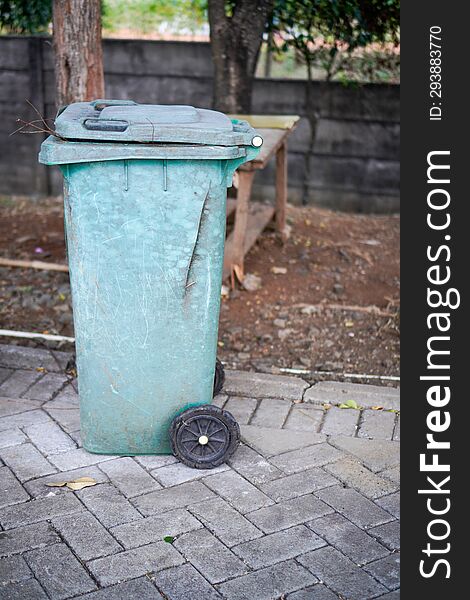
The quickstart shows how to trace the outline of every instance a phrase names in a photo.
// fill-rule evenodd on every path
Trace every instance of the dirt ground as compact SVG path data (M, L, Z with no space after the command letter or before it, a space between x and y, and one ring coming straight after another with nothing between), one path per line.
M348 378L346 374L398 376L399 369L399 217L362 215L339 213L313 207L290 207L287 214L292 236L282 246L274 231L266 230L246 259L245 272L253 276L260 288L253 291L238 288L223 297L219 333L219 356L228 367L274 373L292 370L312 380ZM70 290L67 273L39 270L0 267L0 327L5 329L73 335ZM0 202L0 257L65 263L62 202L59 197L35 202L25 199L2 198ZM40 345L45 342L1 338L2 342ZM362 376L350 380L379 383ZM61 344L61 349L70 349L70 345ZM387 379L380 383L391 384Z

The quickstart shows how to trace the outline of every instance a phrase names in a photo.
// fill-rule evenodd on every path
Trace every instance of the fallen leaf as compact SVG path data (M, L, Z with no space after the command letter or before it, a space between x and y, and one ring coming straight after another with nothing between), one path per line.
M344 323L345 326L348 327L352 327L354 326L354 322L350 320L346 320Z
M85 481L83 482L69 482L66 487L74 491L80 490L86 487L92 486L96 485L96 481L94 482L89 482Z
M46 372L46 369L43 367L36 367L36 371L39 372Z
M371 409L377 411L383 410L383 406L372 406Z
M271 268L271 272L274 274L286 274L287 272L287 268L283 267L278 267L274 266Z
M340 404L339 407L341 409L359 409L359 407L356 402L356 401L351 399L349 400L348 400L344 403Z
M163 538L163 542L164 541L171 544L171 542L172 544L175 538L172 536L166 536Z
M92 486L96 485L97 481L94 478L85 476L86 477L81 477L71 481L46 483L45 485L49 487L63 487L65 486L74 491L82 489L86 487Z

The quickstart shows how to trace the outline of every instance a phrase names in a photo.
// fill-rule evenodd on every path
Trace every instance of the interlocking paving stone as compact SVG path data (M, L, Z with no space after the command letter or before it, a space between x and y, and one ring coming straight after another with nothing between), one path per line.
M391 592L380 597L380 600L400 600L400 591L398 588L398 590Z
M253 398L239 397L230 397L224 407L224 409L229 411L240 425L247 425L254 412L258 403L258 400Z
M369 528L391 521L392 519L391 515L355 490L338 486L334 486L316 492L316 495L330 505L338 512L363 529Z
M170 455L157 455L153 456L137 456L133 458L147 470L152 470L178 462L174 456Z
M29 499L29 495L27 493L15 477L8 467L0 467L0 508L24 502Z
M355 400L358 405L365 408L370 408L374 406L382 406L387 409L400 410L400 393L398 389L394 388L379 386L374 386L367 384L358 384L342 382L328 381L324 381L314 385L307 390L304 395L304 401L322 405L326 403L337 405L347 402L349 400Z
M365 566L365 570L367 571L390 590L394 590L400 587L400 554L398 553L393 553L386 557L371 563Z
M248 446L241 444L238 448L235 454L230 458L229 463L231 467L255 485L259 485L282 476L282 472L269 462L260 454Z
M60 369L51 353L47 350L22 346L9 345L5 344L0 344L0 365L15 369L28 368L30 369L40 367L44 368L48 371L59 371Z
M43 498L4 508L0 516L0 522L5 529L9 529L23 525L31 524L35 523L58 516L72 514L83 510L83 506L73 494L65 495L60 495Z
M16 398L0 397L0 417L4 417L24 412L33 410L39 408L40 404L38 402L25 399Z
M96 585L83 567L65 544L57 544L46 548L33 550L25 554L26 561L45 590L51 599L56 600L60 600L70 598L72 594L77 595L96 589Z
M375 472L381 471L398 465L400 461L400 445L396 442L384 440L370 440L348 437L333 437L329 440L334 446L355 456L371 470Z
M49 496L52 491L55 495L66 494L74 494L67 486L50 488L45 484L49 483L54 483L72 481L80 477L91 477L95 479L97 483L102 483L108 481L107 476L95 466L92 466L65 472L56 473L26 482L24 486L29 493L35 498Z
M395 428L393 435L393 440L396 441L400 441L400 429L401 417L399 414L398 416Z
M13 370L8 368L0 367L0 384L4 382L13 372Z
M0 395L10 397L19 397L35 382L43 375L37 371L17 370L0 386Z
M88 487L83 489L77 493L80 499L85 505L98 519L107 528L132 521L141 518L140 514L130 503L114 486L107 484L102 484L92 487Z
M75 389L71 383L63 388L57 395L54 399L44 404L44 407L49 409L68 409L79 408L79 397Z
M29 410L29 411L11 415L0 418L0 431L17 427L24 427L51 420L50 416L45 411L38 409L34 410Z
M7 531L0 531L0 556L6 556L23 552L31 549L45 546L60 541L60 538L49 523L43 522L38 524L24 526L19 528Z
M223 408L228 398L227 394L222 393L220 393L212 399L212 404L219 407L219 408Z
M330 546L309 552L297 558L299 562L306 567L317 577L326 583L329 587L349 600L368 600L386 592L387 589L347 558Z
M51 523L81 560L86 561L108 555L123 549L90 512L85 512L78 514L56 518Z
M270 428L282 428L290 409L291 404L282 399L266 398L261 401L250 423L252 425Z
M23 581L7 585L4 589L4 596L2 591L0 588L0 598L7 600L47 600L48 597L38 582L34 579L30 579Z
M152 516L129 523L117 526L111 529L111 532L120 543L127 549L138 547L153 542L162 540L166 536L170 536L174 537L202 527L201 523L190 514L187 510L181 509L177 509L160 516Z
M397 485L386 479L370 471L358 461L350 457L347 457L329 465L324 466L326 470L336 477L350 486L356 488L363 494L370 498L378 498L397 490Z
M317 579L303 567L291 560L259 570L237 578L217 587L227 600L267 600L277 598L286 593L291 592L315 583Z
M50 457L50 461L61 471L66 471L100 463L109 460L117 458L117 456L109 455L93 454L88 452L82 448L79 448L61 453Z
M57 421L64 430L68 433L78 430L80 427L80 416L78 408L68 408L64 409L60 408L51 408L47 406L43 406L44 410L56 421Z
M383 544L392 550L396 550L400 549L400 523L396 520L373 528L368 533L376 538Z
M160 513L177 508L184 507L215 497L215 494L200 482L195 481L140 496L133 499L133 503L143 515L148 516L156 513Z
M337 513L333 513L324 517L314 520L308 523L309 527L318 534L322 536L325 540L351 559L356 564L362 564L385 556L389 554L388 550L367 534L348 520Z
M376 503L391 514L398 519L400 518L400 495L399 491L379 499L375 501Z
M360 411L353 409L342 409L332 406L326 413L321 432L327 435L339 435L354 436L356 431L360 413Z
M395 483L399 486L400 484L400 469L399 465L398 465L394 467L380 472L380 476L384 477L390 480Z
M244 560L252 568L257 569L290 559L309 551L325 545L325 541L304 525L300 525L292 528L271 534L255 540L246 542L239 545L232 549L234 553Z
M358 437L374 439L392 440L396 417L395 413L383 411L364 410L362 416L360 427L358 433Z
M147 577L143 577L108 587L80 596L81 599L92 600L160 600L164 597L160 593Z
M248 569L241 560L237 557L206 529L200 529L183 535L173 543L176 547L210 583L214 584L245 573Z
M30 426L25 428L25 432L37 448L45 455L50 455L68 451L76 448L75 442L56 424L52 422L47 422Z
M168 569L155 574L154 579L156 585L163 593L168 600L220 600L221 596L209 584L191 564L187 563L186 564Z
M164 487L169 487L195 480L210 474L220 473L229 469L227 465L223 464L216 468L207 470L201 469L195 469L187 466L182 463L177 462L152 471L152 476L156 478Z
M286 600L337 600L339 597L335 594L324 585L322 584L317 584L298 591L288 595Z
M0 560L0 597L2 597L2 588L5 584L18 582L32 577L32 573L24 559L19 555L2 558Z
M399 515L399 443L378 437L399 437L399 417L394 413L366 409L369 404L387 406L373 394L398 403L398 391L387 388L354 387L364 409L356 439L349 424L339 423L350 411L334 408L324 412L319 397L312 403L293 403L278 388L284 384L300 400L308 384L298 379L267 375L271 383L261 386L258 374L239 375L245 390L228 399L224 393L215 401L237 415L250 445L241 445L228 464L216 471L195 471L183 466L173 456L123 457L93 455L80 448L79 403L75 380L68 384L62 371L65 357L59 356L62 365L53 364L49 374L35 371L35 363L25 362L16 378L19 384L33 374L38 379L22 394L28 398L0 398L0 452L21 466L15 449L22 448L48 464L43 455L50 457L49 473L22 474L24 486L19 485L12 463L0 470L10 489L0 486L0 508L4 489L8 502L20 502L3 509L0 522L9 529L0 532L0 573L7 571L7 598L20 600L47 598L19 555L29 556L36 547L51 555L61 546L92 584L88 594L69 582L67 595L95 600L136 600L165 597L169 600L200 600L286 598L290 600L331 600L341 593L350 600L381 596L382 600L397 598L399 529L394 517ZM92 476L100 484L75 493L65 488L49 488L44 483L81 477ZM291 582L285 564L307 576L309 581ZM91 565L92 573L105 588L99 590L75 557ZM319 567L342 581L335 583L317 573ZM347 388L332 404L347 401L352 390ZM52 561L53 569L66 571L61 561ZM61 450L60 439L73 445L56 454L50 453ZM329 437L317 430L324 421ZM165 535L175 538L171 544L162 541ZM41 357L51 359L51 352L43 351ZM12 376L10 366L3 375ZM38 499L29 501L27 492ZM328 568L321 563L331 558ZM251 416L252 424L243 426ZM380 586L372 593L371 585Z
M185 561L175 548L170 544L162 541L160 542L152 543L145 546L91 561L87 565L90 570L102 586L110 585L118 582L140 577L151 571L157 571L181 564Z
M294 405L284 426L285 429L300 431L307 431L317 433L323 420L325 411L319 408L314 408L308 405L301 404L299 405Z
M288 474L296 473L304 470L322 466L335 461L345 455L327 443L322 443L316 445L293 451L282 454L271 459L273 464Z
M0 436L0 448L4 448L21 444L26 441L26 437L19 428L13 428L7 430L1 431Z
M108 476L114 485L128 498L161 489L161 485L130 457L124 457L102 463L100 467Z
M337 484L339 481L318 467L295 474L286 476L281 478L261 485L262 491L276 502L278 502L313 492L322 488Z
M33 445L29 443L5 448L0 451L0 455L3 460L12 470L21 482L34 478L53 473L57 471L38 451Z
M308 495L299 497L252 512L245 516L265 533L271 533L303 523L317 517L323 516L334 511L322 501L310 494Z
M196 515L219 539L229 547L239 543L249 541L261 536L262 534L257 528L237 511L221 498L214 498L214 499L203 502L191 508L192 513Z
M241 512L244 513L266 506L270 505L274 502L257 488L234 471L230 470L220 474L210 476L204 479L204 483L212 490L229 502L235 508Z
M68 363L73 356L73 352L67 352L55 350L50 350L51 353L55 360L58 365L58 369L61 373L64 371Z
M266 428L257 426L247 425L241 425L241 436L243 441L266 457L270 457L276 455L286 452L297 450L313 444L318 444L326 440L326 436L312 432L294 431L283 429Z
M45 402L51 400L54 396L63 386L68 380L67 376L57 373L46 373L39 381L32 386L24 393L24 397Z
M226 371L226 377L224 387L224 392L236 396L246 396L256 398L278 398L286 400L299 400L302 398L304 391L310 385L301 379L296 377L272 375L268 374L250 372L234 371L229 371Z

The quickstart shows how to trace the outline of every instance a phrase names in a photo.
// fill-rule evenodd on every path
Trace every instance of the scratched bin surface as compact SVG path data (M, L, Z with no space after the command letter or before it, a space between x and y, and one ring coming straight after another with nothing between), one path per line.
M65 228L72 294L80 404L81 431L84 447L91 452L128 455L170 453L168 429L173 418L188 407L211 402L215 367L225 231L225 211L226 191L235 168L258 152L254 148L240 149L208 147L176 148L166 143L146 146L146 158L133 158L143 144L114 144L107 154L103 142L64 141L50 138L43 144L40 159L48 164L60 163L64 178ZM211 158L196 158L213 153ZM99 160L101 154L108 156L105 160ZM179 160L177 151L186 157Z

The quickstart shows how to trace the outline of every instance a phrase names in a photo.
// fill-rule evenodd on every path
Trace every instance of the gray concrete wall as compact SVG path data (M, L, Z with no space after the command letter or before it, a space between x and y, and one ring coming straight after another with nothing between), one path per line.
M309 200L317 204L339 209L366 212L389 212L399 210L399 86L367 85L354 87L316 83L315 88L320 118L309 183ZM0 39L0 194L41 194L60 191L61 182L58 171L37 165L37 153L41 138L34 135L8 135L15 129L17 117L35 118L24 100L29 99L46 117L54 117L54 79L51 44L49 38L7 36ZM212 107L212 64L209 45L205 43L167 42L106 39L104 43L104 60L107 98L130 98L140 102L168 104L189 104L201 107ZM305 82L296 80L272 80L258 79L254 85L253 113L268 114L305 114ZM289 194L291 202L299 201L304 167L304 154L308 143L309 125L304 117L289 140ZM254 194L264 197L273 195L274 163L256 176Z

